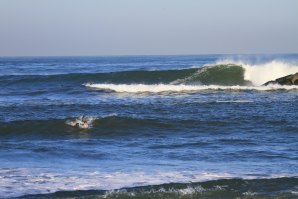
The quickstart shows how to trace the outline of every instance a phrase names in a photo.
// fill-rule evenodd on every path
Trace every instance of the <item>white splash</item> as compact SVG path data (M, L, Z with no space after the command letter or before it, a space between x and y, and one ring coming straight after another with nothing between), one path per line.
M94 122L96 118L91 116L80 116L77 118L72 119L74 120L68 120L67 119L66 124L71 126L80 128L85 129L93 128L92 127Z
M230 64L241 65L245 70L244 79L250 81L256 86L261 85L269 81L288 75L293 74L298 72L298 64L288 63L286 62L273 60L273 61L261 64L250 64L240 61L228 60L224 60L222 61L218 61L215 65L222 64Z

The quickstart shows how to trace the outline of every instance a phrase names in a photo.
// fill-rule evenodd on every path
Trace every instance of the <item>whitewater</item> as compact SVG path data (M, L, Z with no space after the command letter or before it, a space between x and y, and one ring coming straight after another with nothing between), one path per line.
M158 84L154 85L136 84L83 84L87 87L106 90L109 90L117 92L139 93L148 92L152 93L167 92L184 92L191 91L214 90L241 91L250 90L263 91L286 90L298 90L298 86L283 86L279 85L259 86L226 86L208 85L210 86L204 85L200 86L192 85L176 85Z

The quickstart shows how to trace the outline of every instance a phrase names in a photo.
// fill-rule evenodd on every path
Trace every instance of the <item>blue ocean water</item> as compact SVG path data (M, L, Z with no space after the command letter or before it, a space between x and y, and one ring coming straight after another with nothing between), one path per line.
M286 75L298 72L298 54L289 55L228 55L150 56L90 57L0 57L0 144L0 198L123 198L260 198L264 197L289 198L298 198L298 126L297 122L298 100L298 86L261 85L265 82ZM87 128L80 128L83 120L87 122Z

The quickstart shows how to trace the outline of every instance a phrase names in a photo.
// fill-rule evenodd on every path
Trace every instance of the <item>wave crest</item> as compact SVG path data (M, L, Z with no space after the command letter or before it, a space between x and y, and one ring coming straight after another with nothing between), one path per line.
M244 80L252 82L253 85L261 85L269 81L274 80L278 78L298 72L298 66L297 64L274 60L272 61L260 64L252 64L246 63L242 61L224 60L225 61L220 61L215 64L218 65L223 65L232 64L241 66L244 70Z

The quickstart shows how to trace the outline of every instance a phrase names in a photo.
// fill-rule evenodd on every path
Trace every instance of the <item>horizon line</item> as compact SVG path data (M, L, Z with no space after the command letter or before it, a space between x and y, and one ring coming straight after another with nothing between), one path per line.
M4 55L0 55L0 58L19 57L134 57L159 56L194 56L213 55L258 55L298 55L298 52L286 52L288 53L282 52L284 53L208 53L190 54L186 53L176 54L112 54L84 55Z

